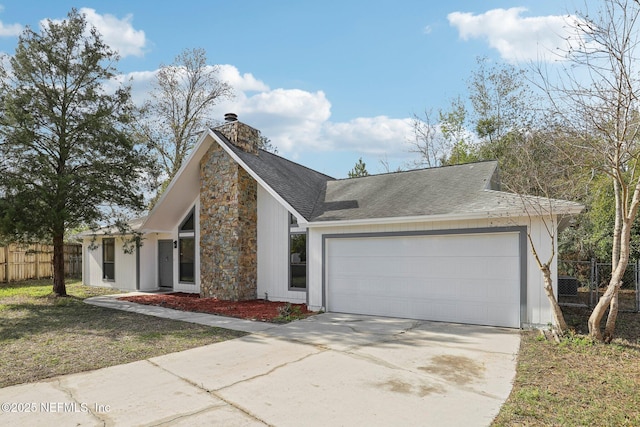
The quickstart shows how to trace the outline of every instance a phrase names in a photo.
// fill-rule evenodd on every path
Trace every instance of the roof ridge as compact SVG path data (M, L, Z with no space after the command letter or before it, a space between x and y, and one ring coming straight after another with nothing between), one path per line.
M404 170L393 171L371 174L364 176L340 178L336 179L336 181L340 181L356 179L364 179L373 177L393 175L434 170L439 170L458 167L487 163L498 163L498 160L481 160L483 161L472 162L460 164L450 165L445 165Z

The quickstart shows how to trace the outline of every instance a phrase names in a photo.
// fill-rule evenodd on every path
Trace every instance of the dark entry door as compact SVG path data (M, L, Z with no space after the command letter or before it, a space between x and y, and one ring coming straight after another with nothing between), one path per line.
M159 280L159 287L173 289L173 244L172 240L158 240L158 248Z

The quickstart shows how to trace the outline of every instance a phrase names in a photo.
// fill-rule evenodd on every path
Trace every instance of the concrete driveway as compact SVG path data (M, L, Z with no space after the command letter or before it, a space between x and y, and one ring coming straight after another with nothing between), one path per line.
M275 327L237 339L129 364L0 389L0 425L135 425L314 426L394 425L445 426L487 426L511 391L519 342L519 330L374 317L326 313L305 320Z

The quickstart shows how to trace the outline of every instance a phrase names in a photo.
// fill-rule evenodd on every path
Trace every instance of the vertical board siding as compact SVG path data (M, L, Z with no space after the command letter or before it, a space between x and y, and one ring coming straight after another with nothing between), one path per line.
M124 240L120 237L115 237L115 276L115 280L107 280L103 279L102 236L98 236L93 243L91 238L86 238L83 243L84 259L85 264L83 282L86 285L114 288L124 290L136 290L136 255L135 250L131 253L124 253ZM107 237L113 237L115 236L104 236Z
M154 290L158 288L158 256L157 254L158 238L157 234L145 235L140 248L140 290Z
M13 243L8 245L0 247L0 283L45 278L49 278L53 276L53 246L41 244L19 244ZM65 276L70 277L80 277L82 273L82 246L78 244L67 244L64 248L65 270Z
M289 291L289 246L289 212L274 198L260 186L258 186L258 243L257 252L258 271L257 298L264 299L268 293L269 300L301 303L306 302L306 291Z

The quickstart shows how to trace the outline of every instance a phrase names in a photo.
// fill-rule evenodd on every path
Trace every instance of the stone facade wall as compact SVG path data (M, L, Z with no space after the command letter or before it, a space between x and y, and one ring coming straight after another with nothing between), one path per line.
M242 300L257 298L257 182L243 169L218 145L214 143L200 162L200 292L202 297L213 297L225 300ZM238 122L225 124L240 131L244 127L255 130Z
M232 122L229 122L216 128L219 131L236 146L246 152L257 154L258 152L258 143L260 136L259 131L243 123L236 121Z

